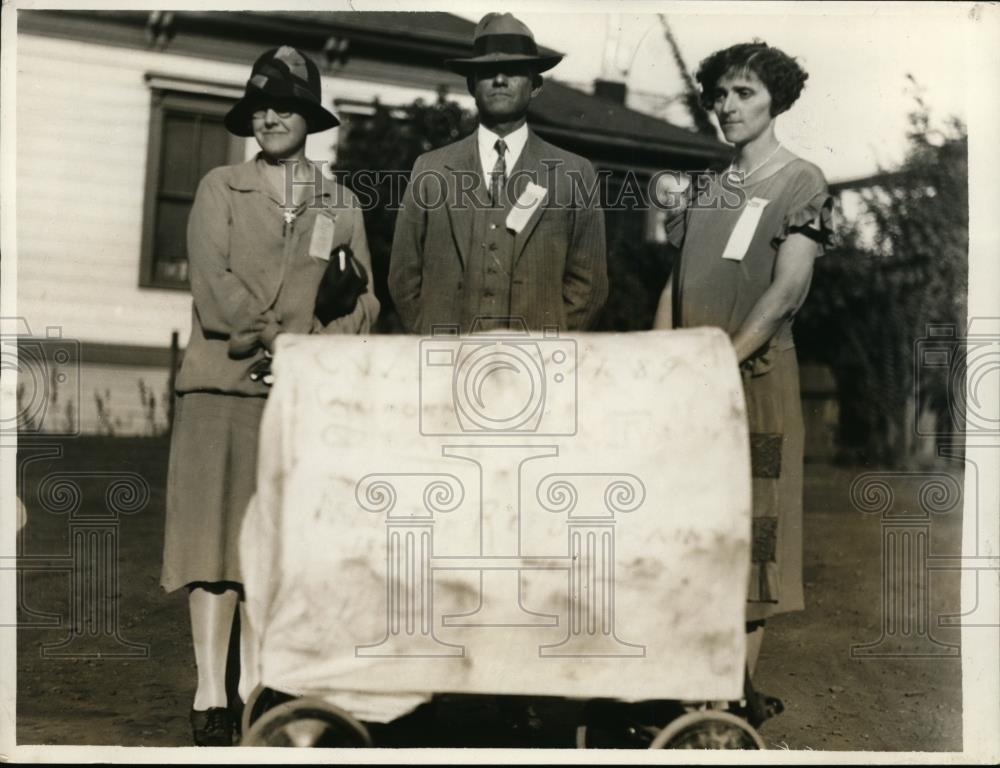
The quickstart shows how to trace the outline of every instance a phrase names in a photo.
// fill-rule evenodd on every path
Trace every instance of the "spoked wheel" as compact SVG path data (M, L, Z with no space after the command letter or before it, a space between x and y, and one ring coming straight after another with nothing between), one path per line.
M648 749L661 729L653 724L673 721L690 710L681 702L670 700L651 700L628 703L614 700L594 699L585 703L576 732L576 747L584 749Z
M372 741L366 728L345 711L320 699L310 698L300 698L280 704L268 710L256 720L245 734L242 744L246 746L336 748L371 747Z
M249 695L243 707L241 721L241 734L248 734L254 724L264 713L278 705L294 700L294 696L269 688L259 683Z
M251 692L244 704L241 720L241 734L247 734L253 722L260 717L260 712L255 712L262 693L265 689L262 684L258 684Z
M658 732L656 728L635 723L613 728L605 728L593 725L579 725L576 730L576 747L580 749L648 749Z
M765 749L765 744L754 728L744 720L730 713L716 710L705 710L688 713L672 721L658 733L649 745L649 749L741 749L760 750Z

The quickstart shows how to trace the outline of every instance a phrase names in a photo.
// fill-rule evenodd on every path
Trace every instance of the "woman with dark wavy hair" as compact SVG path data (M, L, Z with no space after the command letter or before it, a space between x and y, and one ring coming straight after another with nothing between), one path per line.
M752 569L747 607L747 714L753 723L781 710L781 701L755 693L750 682L760 650L765 619L775 614L802 609L802 490L804 433L792 323L808 292L814 261L830 238L832 203L822 171L783 146L775 134L776 119L798 99L808 75L794 59L778 49L757 41L726 47L703 60L697 73L704 106L715 114L726 140L735 147L731 166L696 195L675 191L668 194L668 240L682 249L657 310L655 328L714 326L729 332L741 368L752 444L758 452L775 458L768 477L754 477Z

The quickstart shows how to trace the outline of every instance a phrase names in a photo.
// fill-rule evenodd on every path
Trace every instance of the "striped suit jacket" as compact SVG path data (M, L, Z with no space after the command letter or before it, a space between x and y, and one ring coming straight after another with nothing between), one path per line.
M511 317L522 318L532 331L552 326L571 331L590 329L604 305L608 290L604 218L594 169L588 160L543 141L531 132L516 165L508 172L515 201L530 181L546 188L546 199L515 237L511 283ZM479 299L471 294L477 282L469 272L475 200L487 200L475 132L467 138L418 157L396 221L389 273L389 290L405 327L412 333L430 334L435 325L459 325L463 333L470 331Z

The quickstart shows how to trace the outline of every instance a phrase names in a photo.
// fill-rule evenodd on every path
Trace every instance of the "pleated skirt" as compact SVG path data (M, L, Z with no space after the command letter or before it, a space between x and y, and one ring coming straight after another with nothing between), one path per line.
M247 505L255 489L259 425L267 398L195 392L177 397L170 453L166 499L166 515L161 586L169 592L194 582L242 582L238 553L238 538Z

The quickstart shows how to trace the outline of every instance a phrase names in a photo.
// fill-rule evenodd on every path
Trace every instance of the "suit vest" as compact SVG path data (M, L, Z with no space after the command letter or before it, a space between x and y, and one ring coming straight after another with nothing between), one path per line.
M487 208L477 207L473 215L472 243L467 264L462 322L463 330L467 332L476 318L503 318L498 320L480 322L477 330L506 329L510 325L507 319L510 315L515 234L506 228L505 221L512 207L509 199L510 190L499 205Z

